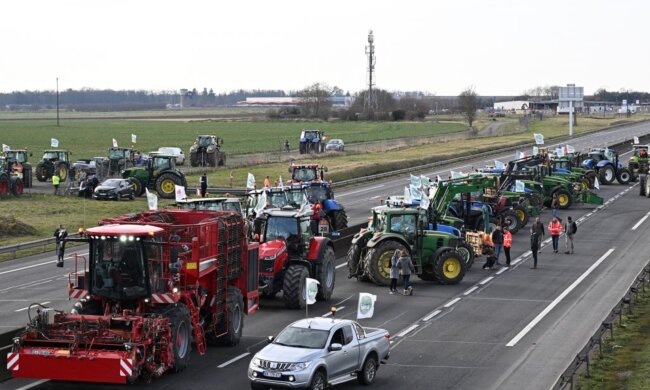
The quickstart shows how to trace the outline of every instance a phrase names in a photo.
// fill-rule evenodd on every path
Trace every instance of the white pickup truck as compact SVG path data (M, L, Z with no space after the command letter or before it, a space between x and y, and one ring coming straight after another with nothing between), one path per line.
M290 388L323 389L329 385L339 384L356 378L361 384L369 384L373 382L380 363L384 363L389 358L390 348L390 335L386 330L362 327L356 322L351 320L317 317L297 321L289 325L274 338L269 336L270 344L256 354L249 364L248 375L253 390L285 387Z

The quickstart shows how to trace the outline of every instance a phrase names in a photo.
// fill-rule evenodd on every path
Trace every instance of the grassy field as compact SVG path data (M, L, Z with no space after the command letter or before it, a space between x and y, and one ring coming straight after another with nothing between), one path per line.
M60 119L65 120L69 118L105 118L109 117L116 118L143 117L176 117L181 116L185 117L198 116L206 116L213 115L217 117L229 116L238 117L250 116L252 114L264 114L268 109L264 107L216 107L212 108L192 108L176 109L133 111L105 111L93 112L60 110ZM56 109L44 109L36 111L0 111L0 119L28 118L41 119L48 119L56 120Z
M34 152L33 161L38 160L43 149L50 149L50 138L58 138L60 148L73 151L73 158L100 156L106 155L114 137L120 146L125 147L131 146L131 133L138 136L136 148L145 152L156 150L161 146L179 146L187 153L197 134L216 134L224 139L224 151L229 154L239 154L276 151L281 151L285 140L289 140L291 148L297 148L301 129L308 128L315 128L323 130L329 138L341 138L347 143L407 137L427 136L445 133L459 132L467 130L467 126L461 123L411 122L332 122L218 121L112 120L81 120L63 121L60 128L52 121L27 120L23 121L0 121L0 142L17 149L26 147Z

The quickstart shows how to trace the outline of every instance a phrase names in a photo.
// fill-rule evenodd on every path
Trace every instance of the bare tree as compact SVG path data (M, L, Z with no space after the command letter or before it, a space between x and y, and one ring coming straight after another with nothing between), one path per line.
M322 83L315 83L296 93L297 96L303 99L301 106L303 112L303 116L327 119L330 113L331 107L331 103L330 98L333 93L333 89L326 84Z
M478 96L472 87L469 87L459 94L459 107L468 122L470 129L477 116L478 102Z

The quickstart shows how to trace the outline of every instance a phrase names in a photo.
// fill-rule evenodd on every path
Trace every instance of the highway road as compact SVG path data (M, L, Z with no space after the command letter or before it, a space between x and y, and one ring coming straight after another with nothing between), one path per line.
M529 270L528 241L524 232L515 235L512 253L517 262L515 266L494 271L482 270L476 265L458 286L441 286L414 279L415 297L389 296L387 289L346 278L345 258L338 258L337 285L331 301L310 306L310 315L324 315L332 304L338 308L337 317L355 318L358 291L368 292L379 295L374 318L361 321L363 325L387 328L393 336L393 351L389 364L381 367L374 388L385 389L405 388L422 389L546 389L550 387L629 286L642 267L650 260L644 240L650 225L639 221L650 211L650 201L638 196L638 186L602 186L600 195L609 200L604 207L578 206L560 213L564 217L570 215L580 221L575 255L554 254L547 248L542 251L539 270ZM253 354L264 346L266 336L276 333L289 323L304 316L303 312L285 310L279 300L263 300L261 311L247 318L242 343L234 348L210 348L206 356L196 357L185 372L160 378L147 387L165 389L214 389L216 384L235 389L247 388L246 368ZM55 258L51 253L2 263L0 267L0 327L13 328L26 323L26 306L33 302L45 302L58 308L70 307L66 294L67 273L73 265L68 259L65 270L54 267ZM364 222L369 207L378 203L379 197L402 193L407 178L399 177L339 191L337 197L346 205L352 223ZM579 149L618 142L624 138L650 133L641 124L576 138L568 143ZM10 380L0 384L0 389L18 389L27 386L40 389L112 388L111 386ZM472 166L479 167L495 159L506 161L512 158L509 153L465 162L423 173L430 176L445 175L451 169L468 171ZM345 384L338 388L349 389L357 385ZM548 222L549 212L544 212L543 221Z

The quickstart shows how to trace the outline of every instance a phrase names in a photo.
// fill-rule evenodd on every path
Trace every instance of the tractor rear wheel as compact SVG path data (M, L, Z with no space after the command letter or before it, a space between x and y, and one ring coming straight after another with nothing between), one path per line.
M145 191L144 186L141 180L135 177L131 177L131 181L133 188L133 192L136 197L142 196L142 195Z
M572 206L573 201L573 197L571 193L567 190L562 188L558 188L557 190L552 193L557 194L558 199L559 203L559 209L567 209Z
M193 167L197 167L199 164L198 158L196 153L191 153L190 156L190 165Z
M474 262L475 258L475 254L473 249L468 243L464 242L460 244L456 249L461 256L465 264L465 268L468 272L470 270Z
M175 187L176 185L180 186L183 185L182 179L176 175L168 172L160 175L156 181L156 190L161 198L167 199L171 199L175 198Z
M596 172L592 170L589 170L584 173L585 176L588 180L590 184L589 183L589 188L594 188L594 184L596 179L598 176Z
M211 167L215 167L217 162L216 163L217 158L216 156L216 152L209 153L209 155L206 151L205 157L206 165L210 166Z
M332 229L335 230L339 230L344 229L348 227L348 221L346 211L343 209L338 209L340 210L336 210L332 211L332 218L330 219L333 223Z
M349 278L356 277L358 281L367 282L371 280L368 277L364 272L365 268L362 263L360 266L361 255L362 251L362 244L365 248L365 243L361 244L358 242L351 245L348 251L347 256L347 262L349 273Z
M174 356L174 364L172 368L173 372L179 372L186 368L189 363L192 346L192 326L190 312L184 304L179 304L176 306L169 310L166 315L170 319L170 323L172 334L172 348Z
M520 205L514 205L513 210L517 215L520 221L520 228L521 228L525 227L528 223L530 218L530 214L526 208L524 206Z
M46 182L49 177L49 171L46 165L42 163L37 164L36 173L36 177L39 182Z
M516 234L520 229L523 226L518 214L513 210L504 210L500 215L500 217L503 222L503 226L507 227L512 234Z
M335 254L332 247L328 246L326 249L319 268L316 278L319 282L318 288L318 292L316 299L320 301L326 301L330 299L334 290L336 273L335 264Z
M608 185L612 183L615 179L616 178L615 173L613 166L609 165L606 165L600 169L598 173L598 178L601 183L604 184Z
M244 305L243 296L240 290L234 287L227 287L227 314L224 318L222 323L219 328L219 333L227 332L226 334L217 338L217 343L221 345L230 346L235 346L239 343L242 336L244 323Z
M67 164L62 162L58 164L56 168L56 172L57 172L61 182L65 182L68 178L69 169L67 165Z
M8 175L7 175L3 173L1 174L0 175L0 196L3 196L8 195L9 192L11 187L10 184L11 184Z
M299 154L304 154L305 152L305 144L301 142L299 145Z
M626 168L622 168L618 170L616 179L620 184L624 185L628 184L631 180L631 175L630 171Z
M646 175L640 175L639 178L639 194L640 196L644 196L647 194L645 193L646 187Z
M370 249L367 253L365 260L365 272L369 277L371 281L380 286L387 286L390 282L391 258L397 249L405 251L406 249L400 242L390 240L381 242L377 246Z
M23 177L24 187L27 188L31 188L32 186L32 170L31 165L23 164Z
M464 277L466 270L460 254L454 250L443 252L435 261L433 270L436 280L441 284L445 285L454 284L458 284Z
M305 281L308 276L309 278L309 271L305 266L299 265L290 265L287 269L284 275L283 286L283 300L286 307L290 309L303 309L306 304L306 290Z
M11 191L14 196L19 196L23 194L23 180L17 177L13 177L12 179L11 177Z

